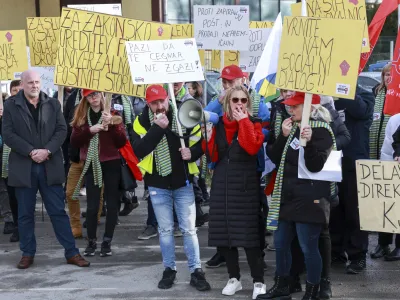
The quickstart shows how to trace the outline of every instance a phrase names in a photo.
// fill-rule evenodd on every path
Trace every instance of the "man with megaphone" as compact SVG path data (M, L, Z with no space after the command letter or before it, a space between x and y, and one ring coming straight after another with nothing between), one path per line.
M191 275L190 284L200 291L210 290L210 286L201 267L199 244L195 226L196 214L195 198L192 186L194 175L200 173L195 162L203 155L201 143L202 139L199 125L190 130L182 128L186 147L181 146L176 117L175 108L162 86L158 85L150 85L146 91L146 98L147 104L142 113L134 120L133 149L137 156L142 160L138 165L141 169L150 194L150 199L152 203L158 224L160 244L165 269L162 278L157 287L161 289L168 289L172 287L176 277L174 226L173 208L175 207L180 229L183 233L184 247L188 260L188 265Z

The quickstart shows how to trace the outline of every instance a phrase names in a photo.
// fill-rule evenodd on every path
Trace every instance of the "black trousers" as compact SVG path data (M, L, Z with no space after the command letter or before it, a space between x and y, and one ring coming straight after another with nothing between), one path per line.
M319 239L319 250L321 255L322 261L323 266L321 276L323 278L330 278L331 268L331 241L330 237L329 226L325 225L322 230ZM297 236L293 240L291 247L292 259L292 264L290 272L290 275L294 277L298 276L305 271L305 267L304 256L299 243Z
M206 182L207 181L203 178L199 177L198 182L198 184L202 192L203 198L205 200L209 200L209 193L207 189Z
M9 198L9 202L12 215L14 224L17 228L18 226L18 203L15 192L15 188L11 186L8 185L8 178L5 178L5 182L7 187L7 190Z
M104 200L107 204L107 211L105 229L104 238L112 239L115 227L117 222L119 210L120 198L119 186L121 174L121 163L119 159L108 161L101 163L104 188ZM86 178L87 202L87 233L89 239L97 239L97 217L100 201L101 187L94 185L94 177L92 167L91 165L85 176Z
M244 248L249 266L251 271L251 275L254 283L259 282L264 283L264 277L263 260L260 248ZM232 247L233 248L223 247L218 247L217 249L225 258L230 279L233 278L240 280L240 274L239 259L238 248Z
M378 241L379 245L384 246L388 246L392 244L393 242L393 235L392 233L388 233L380 232L379 235ZM400 248L400 235L398 234L396 234L395 241L395 246L396 248Z
M195 197L195 202L196 204L200 204L204 201L203 197L203 193L199 185L199 180L196 176L195 178L194 176L192 186L193 184L193 189Z
M360 231L360 226L358 204L358 196L356 174L355 170L353 171L343 170L343 179L341 183L339 183L339 205L331 210L330 227L330 231L332 243L332 253L336 255L341 255L346 252L350 260L365 259L368 249L368 231Z

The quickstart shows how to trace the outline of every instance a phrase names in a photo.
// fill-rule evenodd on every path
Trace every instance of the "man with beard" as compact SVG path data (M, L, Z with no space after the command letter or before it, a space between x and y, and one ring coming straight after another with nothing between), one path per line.
M210 284L205 280L205 275L201 268L199 245L195 226L196 210L192 183L194 175L199 172L195 162L203 153L201 145L202 137L197 125L190 133L194 133L189 139L185 139L186 147L181 147L180 138L175 134L178 132L177 127L176 108L169 101L166 91L159 85L150 85L146 91L146 100L148 105L134 121L134 136L133 149L138 158L143 159L138 165L144 174L144 180L149 189L150 197L158 223L159 239L165 268L162 279L157 286L161 289L168 289L172 287L176 277L174 226L173 208L175 207L180 229L183 233L184 247L188 260L188 265L191 275L190 284L200 291L210 290ZM182 127L185 135L189 133Z

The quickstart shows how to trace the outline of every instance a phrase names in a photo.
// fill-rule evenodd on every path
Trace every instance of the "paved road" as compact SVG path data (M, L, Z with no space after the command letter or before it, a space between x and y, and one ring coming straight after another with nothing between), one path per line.
M165 291L158 290L156 286L163 270L161 263L161 255L157 239L146 241L138 241L137 237L143 229L147 213L147 204L144 200L139 207L127 217L121 217L121 224L117 227L112 247L114 256L106 258L95 257L90 259L92 264L90 268L82 269L65 264L62 249L56 240L47 214L43 223L41 217L41 202L37 202L36 233L38 248L35 264L29 270L19 270L15 267L20 257L20 252L17 244L8 243L9 236L0 234L0 300L48 300L93 299L103 300L110 299L182 300L191 299L228 299L220 294L228 279L225 267L206 271L207 278L212 286L212 291L205 293L198 292L189 286L189 276L182 244L182 238L177 238L176 249L178 265L177 283L172 289ZM399 285L400 263L368 260L368 270L363 274L355 276L345 274L342 268L333 270L333 287L335 299L400 299ZM242 281L244 290L229 299L251 299L252 283L244 254L241 252ZM214 254L214 249L207 247L207 227L201 227L198 232L201 248L201 256L203 263ZM274 252L268 252L266 258L269 268L265 275L266 285L272 287L273 275L275 269ZM85 246L85 240L77 240L78 247L83 250ZM376 245L376 236L371 236L371 247ZM104 231L104 219L99 229L101 236ZM297 294L292 299L301 299L302 294ZM142 196L142 189L137 193ZM82 200L84 207L86 201Z

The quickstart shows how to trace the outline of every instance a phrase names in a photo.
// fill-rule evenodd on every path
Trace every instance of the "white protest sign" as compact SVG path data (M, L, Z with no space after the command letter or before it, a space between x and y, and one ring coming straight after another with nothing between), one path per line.
M94 4L96 5L86 4L88 5L82 4L84 5L69 5L66 7L77 9L89 11L93 11L93 12L109 14L113 15L122 16L122 13L121 4Z
M194 21L194 28L195 36L199 49L220 50L248 50L249 44L249 30L249 6L243 5L234 6L230 5L222 6L224 5L193 5Z
M258 29L249 29L249 46L248 51L240 51L240 56L239 65L242 70L246 72L255 72L257 66L263 52L265 45L272 30L272 28L260 28Z
M39 74L41 79L41 89L47 92L49 89L53 90L57 90L56 86L54 84L54 75L55 67L31 67L30 52L29 47L27 47L28 62L29 70L33 70Z
M140 41L130 41L126 42L126 50L130 67L133 84L147 84L168 83L194 81L203 81L204 77L195 39L178 39L176 40Z
M358 203L360 219L360 229L366 231L395 233L400 234L400 165L398 162L371 160L358 160L356 163L358 196Z

